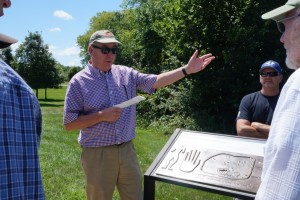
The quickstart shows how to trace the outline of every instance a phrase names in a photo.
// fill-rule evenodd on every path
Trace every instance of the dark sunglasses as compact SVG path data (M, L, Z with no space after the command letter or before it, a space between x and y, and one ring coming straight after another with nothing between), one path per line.
M260 72L260 76L265 77L269 76L270 77L275 77L279 75L281 73L275 72Z
M276 21L277 27L280 32L283 33L285 32L285 26L284 22L288 20L290 20L300 16L300 14L295 15L290 17L285 18L281 20Z
M111 54L116 54L118 50L118 48L116 47L111 48L105 47L100 47L95 45L91 45L93 48L100 49L103 54L107 54L111 52L113 53Z

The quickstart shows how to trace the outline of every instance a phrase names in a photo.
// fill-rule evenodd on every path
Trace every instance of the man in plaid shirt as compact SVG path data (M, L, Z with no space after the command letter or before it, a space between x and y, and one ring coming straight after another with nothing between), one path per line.
M173 83L183 78L189 74L196 73L203 70L215 57L208 53L198 58L198 51L196 51L185 66L158 75L150 74L144 74L132 68L120 65L113 64L116 58L117 50L117 45L121 43L116 39L112 32L105 30L101 30L95 32L90 38L88 50L91 56L91 60L84 69L73 77L69 84L65 99L64 120L65 130L80 130L78 141L83 148L81 159L81 163L86 177L86 184L87 200L93 200L100 199L107 200L111 199L116 185L122 199L127 200L138 200L142 199L142 176L134 147L132 141L135 137L136 113L136 107L133 105L122 109L116 106L116 105L135 97L138 89L148 93L152 93L157 89Z
M42 124L41 121L41 113L39 103L33 91L17 73L0 58L0 200L44 200L45 196L43 187L38 153L38 149L40 141ZM16 40L6 35L0 34L0 48L4 48L16 42ZM8 8L11 4L10 0L0 0L0 16L3 16L3 8Z

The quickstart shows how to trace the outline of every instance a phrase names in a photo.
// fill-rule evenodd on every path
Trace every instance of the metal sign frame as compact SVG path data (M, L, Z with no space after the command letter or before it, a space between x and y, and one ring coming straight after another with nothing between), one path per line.
M144 175L144 200L155 200L155 181L159 181L176 185L239 198L248 199L254 199L258 188L260 184L260 177L262 169L263 155L263 147L266 141L265 139L248 138L222 134L184 130L180 129L176 129L156 158L150 166Z

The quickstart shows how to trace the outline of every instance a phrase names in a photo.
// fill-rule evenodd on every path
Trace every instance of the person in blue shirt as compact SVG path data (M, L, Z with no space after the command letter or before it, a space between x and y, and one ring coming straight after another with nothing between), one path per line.
M41 111L40 108L39 103L33 91L17 73L0 58L0 200L44 200L45 198L44 190L42 182L38 152L41 137L42 125ZM12 44L18 42L15 39L0 33L0 49L10 46ZM11 0L0 0L0 16L4 16L3 9L11 6Z
M267 139L269 134L270 126L275 108L279 97L280 91L280 84L282 81L283 76L282 73L282 69L276 61L270 60L262 64L260 70L259 69L260 82L262 86L261 90L244 96L240 103L239 110L236 122L236 128L238 136L250 137Z

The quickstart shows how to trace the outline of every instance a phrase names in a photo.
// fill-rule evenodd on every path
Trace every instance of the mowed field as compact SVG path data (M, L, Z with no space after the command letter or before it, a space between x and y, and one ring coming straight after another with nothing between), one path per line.
M82 200L86 199L85 194L85 180L83 172L80 165L80 160L81 148L77 141L78 131L65 131L63 127L63 110L66 85L59 89L47 89L47 101L44 97L44 90L39 90L39 101L41 106L43 118L43 133L39 151L40 157L43 180L47 200ZM170 135L164 135L162 130L156 129L142 129L137 126L137 136L134 142L139 159L142 173L145 173L160 151L167 142ZM228 200L233 198L174 185L160 182L156 182L155 200ZM118 193L115 191L113 200L120 200Z

